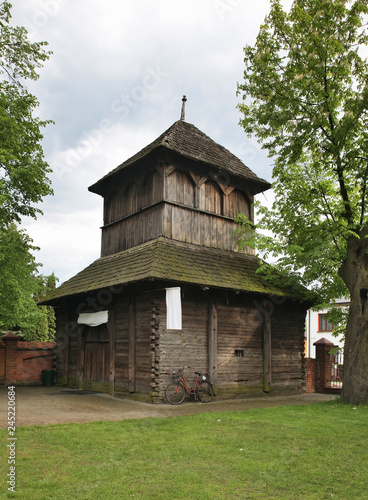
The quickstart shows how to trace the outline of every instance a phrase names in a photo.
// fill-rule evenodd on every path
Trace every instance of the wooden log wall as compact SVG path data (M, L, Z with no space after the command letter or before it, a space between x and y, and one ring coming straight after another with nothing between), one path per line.
M56 332L55 336L56 344L56 380L58 384L65 385L72 387L79 387L78 382L79 377L78 370L80 339L82 328L77 323L77 316L75 304L63 303L56 311Z
M68 386L74 387L78 387L78 372L77 368L79 348L79 335L70 335L69 339L67 359L68 373ZM77 330L74 331L77 332Z
M154 402L159 400L160 394L160 332L161 310L161 302L157 293L154 293L152 304L152 315L150 329L151 333L150 338L151 343L150 346L151 374L151 390L152 398Z
M272 334L271 341L272 386L283 385L283 386L300 387L305 383L304 335L305 325L305 317L306 311L296 303L288 302L284 304L277 306L271 316L271 328Z
M129 333L134 326L132 324L132 318L129 312L132 307L132 299L126 296L120 296L116 302L115 311L115 391L131 391L133 387L132 386L131 376L129 366L130 362L129 339Z
M216 376L215 382L218 388L257 387L264 390L264 323L257 301L248 296L231 294L226 301L221 291L217 294L193 289L184 289L182 299L182 330L166 330L166 290L121 294L114 303L114 344L105 347L115 350L113 372L115 391L151 394L155 397L162 397L164 389L171 378L171 371L184 367L188 380L194 380L194 370L210 371L209 361ZM269 314L271 333L270 357L270 369L266 374L270 389L287 388L300 389L305 382L304 337L305 308L291 301L287 301L273 305ZM78 367L80 363L82 327L76 324L77 315L75 307L66 308L60 307L57 316L57 356L56 365L58 382L73 387L83 387L85 380L79 385ZM85 378L96 367L82 368ZM88 355L83 362L88 361Z
M151 391L151 341L152 309L152 293L145 293L147 294L137 296L136 299L136 391L146 393Z
M217 354L218 358L217 375L217 380L218 386L247 385L253 386L261 383L263 375L262 336L262 324L256 309L251 306L232 306L221 303L217 305Z
M207 301L195 295L184 293L182 300L182 330L166 330L166 307L165 296L162 296L160 303L160 321L159 325L160 343L160 389L162 394L164 389L171 379L171 372L185 367L184 374L188 381L193 381L195 377L194 371L208 372L208 349L207 345L208 327L208 310Z
M115 391L147 393L153 391L155 374L158 376L158 361L155 356L155 343L158 339L152 338L156 323L157 309L153 301L152 292L141 294L131 293L129 297L121 297L117 302L115 313L115 336L116 340L115 353Z
M303 381L303 363L301 351L303 344L303 333L305 310L293 302L280 306L275 305L268 316L264 317L258 303L259 297L234 296L226 301L219 295L206 296L185 291L182 301L182 330L166 330L166 302L161 298L160 328L160 382L161 396L166 385L170 380L170 372L184 366L192 366L185 371L189 376L196 368L205 371L210 370L209 361L215 376L214 382L219 389L232 388L242 393L244 388L258 388L259 392L277 390L281 387L288 389L293 388L300 388Z

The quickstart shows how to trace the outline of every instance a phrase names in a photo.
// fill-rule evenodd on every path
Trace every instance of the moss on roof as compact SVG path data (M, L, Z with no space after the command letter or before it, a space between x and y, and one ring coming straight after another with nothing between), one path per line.
M117 285L136 283L155 280L175 282L179 284L189 284L263 294L283 296L300 300L305 300L301 291L271 284L265 280L256 272L260 265L258 257L190 244L168 239L161 237L121 252L100 258L75 276L43 298L40 304L54 304L66 297L95 291Z

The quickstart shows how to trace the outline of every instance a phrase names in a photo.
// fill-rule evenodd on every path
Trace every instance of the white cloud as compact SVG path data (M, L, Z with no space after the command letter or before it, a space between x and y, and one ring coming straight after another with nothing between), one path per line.
M35 221L26 221L24 226L41 250L36 258L44 264L43 271L46 275L53 271L63 280L78 272L100 255L100 226L102 222L102 199L87 190L89 186L157 137L180 117L181 98L184 93L188 98L186 109L187 120L238 156L260 176L270 179L270 162L254 141L248 139L238 124L240 115L237 109L236 84L243 76L243 46L253 42L269 8L269 0L258 0L256 4L250 0L124 0L17 0L12 8L14 24L25 25L34 41L46 40L54 53L41 72L40 79L28 87L40 100L39 115L44 119L52 119L56 122L45 130L44 148L47 160L54 171L52 178L55 195L46 199L42 205L44 216Z

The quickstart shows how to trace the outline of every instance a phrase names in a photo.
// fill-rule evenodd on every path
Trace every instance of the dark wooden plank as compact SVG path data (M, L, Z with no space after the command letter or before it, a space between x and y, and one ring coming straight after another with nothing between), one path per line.
M113 388L115 377L115 360L116 346L115 323L115 317L114 310L109 310L109 315L108 322L107 326L109 334L109 361L107 371L108 369L108 379L110 384L113 392L114 386Z
M136 392L136 326L135 319L136 315L135 310L135 297L132 297L131 301L129 305L129 322L128 326L129 346L129 392Z
M218 331L217 318L217 313L216 306L215 302L211 300L209 303L208 312L208 367L211 381L215 385L217 385L217 335Z

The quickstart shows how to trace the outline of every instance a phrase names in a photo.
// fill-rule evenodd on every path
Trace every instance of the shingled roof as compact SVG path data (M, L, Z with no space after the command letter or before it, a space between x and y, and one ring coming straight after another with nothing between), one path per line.
M230 174L248 181L253 185L253 192L254 194L264 191L270 187L270 183L265 180L260 178L251 170L237 157L224 147L217 143L193 125L180 119L155 140L140 151L113 170L90 187L89 190L98 194L103 194L104 191L103 186L107 179L126 168L143 159L155 150L159 148L165 148L187 158L201 162L211 167L215 167Z
M158 280L174 282L178 284L189 284L248 292L282 296L303 300L301 292L276 286L265 281L256 271L260 265L257 257L244 254L190 244L168 239L161 237L115 254L99 258L85 269L43 298L40 304L55 304L61 299L71 296L87 293L118 285L125 285L142 282L146 280Z

